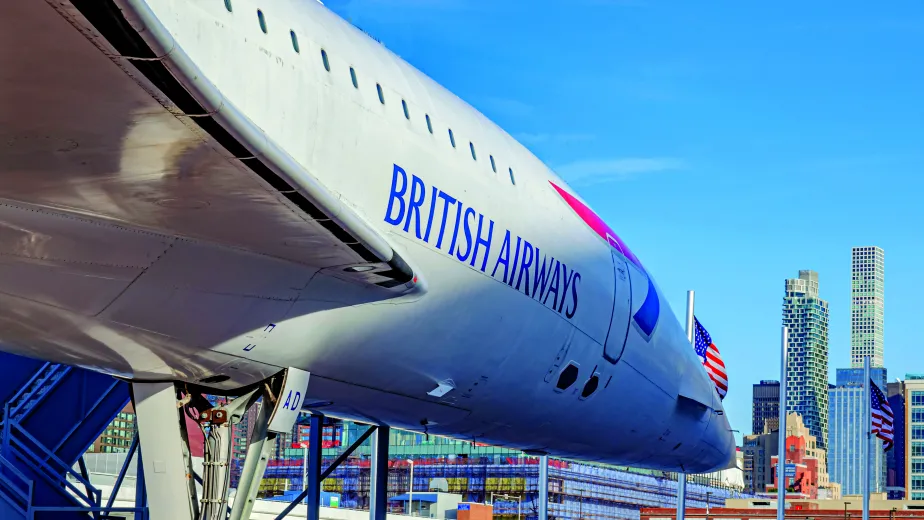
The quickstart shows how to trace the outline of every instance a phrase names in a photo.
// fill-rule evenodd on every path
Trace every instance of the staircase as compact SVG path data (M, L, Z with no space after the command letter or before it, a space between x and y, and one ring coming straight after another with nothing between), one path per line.
M108 376L82 369L0 353L0 364L4 369L0 384L0 402L4 403L0 439L0 519L72 520L105 519L106 515L100 513L100 492L83 476L72 469L87 449L129 400L127 384Z

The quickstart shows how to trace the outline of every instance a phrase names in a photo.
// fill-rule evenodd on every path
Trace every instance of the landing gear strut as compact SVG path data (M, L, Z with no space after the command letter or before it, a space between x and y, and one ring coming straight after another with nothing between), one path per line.
M262 396L263 402L251 435L237 494L231 509L230 520L249 519L276 432L290 432L301 409L302 400L306 393L309 374L301 370L290 368L265 381L257 388L225 405L212 408L199 402L198 426L204 435L201 500L197 500L195 461L190 451L189 440L191 432L187 431L184 407L189 407L190 395L179 399L179 387L171 383L132 383L132 389L137 419L139 439L144 456L141 461L148 498L150 520L223 520L228 517L228 502L232 448L231 438L234 425L239 423L246 412Z

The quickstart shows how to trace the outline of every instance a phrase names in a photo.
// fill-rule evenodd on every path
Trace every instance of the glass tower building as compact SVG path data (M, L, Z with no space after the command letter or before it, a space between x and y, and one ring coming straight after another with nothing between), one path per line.
M764 433L765 425L769 426L771 431L778 429L779 423L779 408L780 386L779 381L762 380L759 384L754 384L752 398L752 435L758 435Z
M800 414L809 430L816 438L819 448L827 450L828 430L828 335L829 312L828 302L819 297L818 272L800 269L798 278L786 280L783 307L783 325L788 328L787 355L787 380L786 396L787 410Z
M852 248L851 315L851 366L856 368L863 367L864 357L869 355L872 367L883 367L884 338L884 252L880 247L869 246Z
M836 386L829 391L829 432L828 467L831 481L841 483L842 495L854 495L862 493L863 444L865 437L865 424L867 409L865 402L864 369L836 369ZM875 437L870 453L872 473L871 478L871 492L878 493L886 491L886 478L887 474L886 459L880 440ZM871 378L885 394L887 375L885 368L871 368Z

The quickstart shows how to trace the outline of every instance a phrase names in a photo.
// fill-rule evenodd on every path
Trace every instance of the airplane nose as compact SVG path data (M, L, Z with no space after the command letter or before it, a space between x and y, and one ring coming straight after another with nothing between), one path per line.
M712 456L707 457L714 466L712 472L736 466L736 443L733 432L726 417L722 406L719 404L712 412L712 416L702 438L702 443L712 452Z

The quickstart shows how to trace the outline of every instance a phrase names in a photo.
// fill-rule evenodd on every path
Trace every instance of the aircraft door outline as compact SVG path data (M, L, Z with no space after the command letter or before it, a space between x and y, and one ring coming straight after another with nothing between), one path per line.
M604 346L603 357L611 363L616 364L622 356L627 340L631 318L632 302L632 280L628 270L627 262L618 251L612 248L611 253L614 270L614 299L610 322Z

